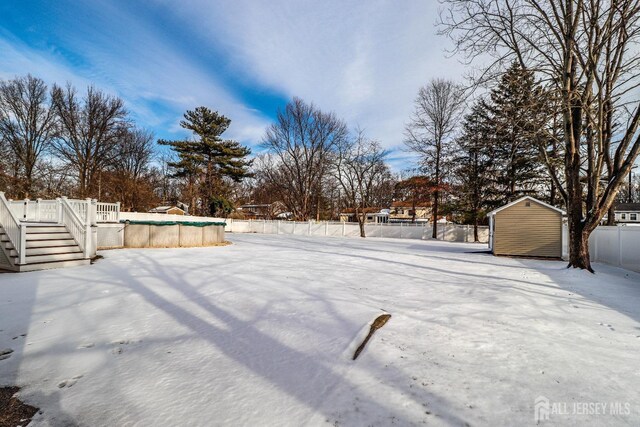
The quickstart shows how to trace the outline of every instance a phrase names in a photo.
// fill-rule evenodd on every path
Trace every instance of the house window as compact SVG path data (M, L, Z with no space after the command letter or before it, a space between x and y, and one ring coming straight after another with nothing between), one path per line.
M637 219L637 214L633 213L631 214L630 215L630 220L632 221L636 221Z
M531 204L528 200L525 204L526 207L530 207L531 205Z
M626 214L624 213L621 214L621 219L624 220L626 220Z

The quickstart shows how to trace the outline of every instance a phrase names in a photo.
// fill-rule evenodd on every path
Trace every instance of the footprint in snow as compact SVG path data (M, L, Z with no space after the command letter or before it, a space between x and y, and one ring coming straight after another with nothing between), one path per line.
M111 344L116 347L114 347L111 351L114 355L121 354L125 351L124 350L123 346L126 346L130 344L135 344L141 342L141 340L136 340L130 341L132 340L121 339L123 340L119 340L113 341Z
M79 349L92 348L95 346L95 343L91 342L87 342L89 343L84 343L82 344L78 347Z
M14 350L10 348L8 348L0 350L0 360L4 360L9 358L13 352Z
M82 378L84 376L82 375L77 375L70 379L68 379L64 380L59 383L58 384L58 388L69 388L76 384L78 380Z
M599 325L604 326L606 326L609 330L614 331L616 330L612 327L612 325L610 324L605 324L601 322L600 321Z

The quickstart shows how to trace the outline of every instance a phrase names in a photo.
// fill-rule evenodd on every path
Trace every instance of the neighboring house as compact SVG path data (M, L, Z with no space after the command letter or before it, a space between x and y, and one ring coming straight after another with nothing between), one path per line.
M275 202L268 204L245 204L238 207L237 210L245 219L257 219L259 220L277 218L281 218L283 213L286 214L284 205L280 202Z
M411 201L394 201L392 203L389 215L389 220L392 222L403 222L412 221L415 212L415 220L420 222L429 221L431 217L431 210L430 203L422 203L415 205L415 210Z
M147 211L150 213L168 214L179 215L186 215L185 210L184 210L177 206L160 206Z
M365 219L365 223L388 223L390 214L389 213L389 209L385 209L375 208L365 208L364 211L366 215ZM340 221L345 222L358 222L354 208L345 208L339 215Z
M616 222L623 223L640 223L640 203L618 203L615 207L615 218Z

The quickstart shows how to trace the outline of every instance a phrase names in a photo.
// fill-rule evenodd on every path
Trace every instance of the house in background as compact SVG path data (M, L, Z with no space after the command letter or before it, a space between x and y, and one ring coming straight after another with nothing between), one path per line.
M391 207L389 217L389 222L409 222L413 220L415 212L415 220L418 222L426 222L430 220L431 216L431 210L430 203L426 202L416 204L415 209L411 201L393 201Z
M615 212L615 221L621 223L640 223L640 203L617 203L614 210Z
M244 204L238 207L236 211L243 219L260 220L267 220L276 218L281 219L286 219L291 213L285 212L286 208L282 202L275 202L274 203L256 204Z
M364 211L366 215L365 219L365 223L388 223L390 214L388 209L383 209L375 207L365 208ZM340 222L358 222L354 208L346 208L340 212L339 216Z
M160 206L147 211L150 213L167 214L180 215L184 215L186 214L185 210L184 210L177 206Z

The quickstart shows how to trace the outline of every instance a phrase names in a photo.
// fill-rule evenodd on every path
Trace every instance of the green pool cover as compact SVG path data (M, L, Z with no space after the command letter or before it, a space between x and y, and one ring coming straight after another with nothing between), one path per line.
M177 221L154 221L132 220L121 220L120 222L125 224L146 225L163 226L178 225L187 226L202 227L214 225L217 226L226 226L226 222L199 222Z

